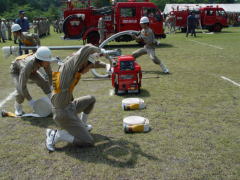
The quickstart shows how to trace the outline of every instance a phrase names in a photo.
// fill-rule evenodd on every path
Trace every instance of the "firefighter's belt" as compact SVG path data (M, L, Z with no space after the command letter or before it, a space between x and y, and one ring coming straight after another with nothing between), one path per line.
M27 46L32 46L33 44L33 42L29 40L25 39L21 41L23 42L22 43Z
M79 81L81 77L81 73L77 72L76 74L75 72L74 78L69 88L63 89L61 89L60 85L60 81L61 73L59 72L53 72L52 75L53 91L54 94L57 94L63 92L68 91L72 93L72 92Z

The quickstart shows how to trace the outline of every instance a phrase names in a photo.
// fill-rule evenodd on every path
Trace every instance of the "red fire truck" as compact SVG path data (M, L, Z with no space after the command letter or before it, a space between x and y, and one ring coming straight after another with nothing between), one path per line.
M207 7L202 7L196 10L193 10L195 13L195 14L199 21L199 27L203 29L207 29L211 32L221 32L222 28L227 27L228 27L227 19L227 15L223 8L219 7L205 6ZM175 15L176 19L176 26L180 28L181 28L182 32L186 32L187 28L187 18L191 11L191 10L187 9L185 10L174 10L170 12L170 13Z
M142 73L140 65L136 62L134 57L130 55L125 55L123 56L118 56L116 61L116 65L113 67L112 80L112 86L113 86L115 90L115 94L117 94L129 92L136 93L140 93L141 81L142 77Z
M144 0L144 2L136 2L136 0L128 0L128 2L115 2L112 6L104 7L97 9L91 6L91 0L86 0L77 2L86 2L84 6L80 8L76 8L76 2L67 1L67 7L64 11L64 17L63 30L65 35L64 38L75 39L81 39L85 42L94 44L98 44L99 39L99 35L97 27L98 21L101 16L104 19L106 28L106 35L107 37L118 32L129 30L140 30L141 28L139 24L140 18L143 16L148 16L150 20L150 26L153 30L156 36L156 37L165 38L166 36L164 32L163 25L163 20L162 15L160 11L154 3L148 1L150 0ZM126 35L118 38L116 41L131 41L132 39L130 35Z

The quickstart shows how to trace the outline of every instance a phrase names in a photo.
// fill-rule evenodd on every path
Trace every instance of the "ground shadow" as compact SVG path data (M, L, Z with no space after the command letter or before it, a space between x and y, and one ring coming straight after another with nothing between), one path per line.
M126 93L128 92L124 93L118 93L118 97L119 96L126 98L137 97L135 96L140 97L150 97L150 94L148 90L144 89L141 88L140 93Z
M38 126L42 128L46 128L50 126L55 124L55 123L52 118L52 116L48 116L50 117L35 118L37 117L22 117L20 118L24 121L27 121L31 123L31 125Z
M103 47L107 49L108 48L139 48L143 46L144 45L138 44L118 44L114 45L106 45Z
M157 78L161 78L157 75L164 75L165 76L172 75L172 73L166 73L168 74L161 72L163 71L156 71L158 70L154 71L143 70L142 72L143 76L143 79ZM148 74L154 74L157 76L144 76Z
M107 45L103 47L107 49L110 48L121 48L125 49L123 48L129 48L127 49L132 48L140 48L144 46L145 45L137 44L121 44L123 45L119 44L120 45L116 44L118 45ZM157 48L168 48L173 47L173 45L164 43L160 43L160 45L154 47Z
M227 33L234 34L235 33L239 33L239 31L229 31L226 29L222 29L222 31L220 32L213 32L217 34Z
M171 44L163 43L159 43L161 44L155 47L156 48L170 48L175 47Z
M95 140L95 145L94 147L82 148L71 145L66 146L60 149L61 148L55 149L58 151L63 152L70 156L82 161L87 161L87 162L107 164L114 167L131 168L135 167L135 165L137 161L138 156L143 156L149 160L155 161L159 160L158 158L143 152L138 144L123 139L119 139L109 138L105 136L97 134L93 134L93 136Z

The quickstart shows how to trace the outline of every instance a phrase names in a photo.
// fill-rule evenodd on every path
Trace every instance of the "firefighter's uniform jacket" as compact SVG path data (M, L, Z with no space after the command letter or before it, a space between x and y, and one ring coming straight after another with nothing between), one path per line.
M148 54L151 59L155 64L159 64L163 70L166 68L159 58L155 55L155 46L156 42L154 34L151 28L146 28L148 29L142 29L139 36L137 37L136 38L137 41L143 41L145 45L144 46L144 47L137 50L132 53L134 54L132 54L134 58L137 58L145 54Z
M17 57L13 62L12 61L10 68L10 72L14 82L17 92L16 97L16 101L20 104L24 101L25 97L29 102L32 98L28 91L27 86L28 79L30 79L34 82L43 90L45 94L47 94L51 93L51 89L50 89L52 82L52 71L50 65L48 68L44 69L46 73L48 76L48 80L44 79L41 74L37 71L40 68L37 62L36 62L34 54L28 54Z
M40 46L40 40L38 35L33 33L23 32L22 32L21 36L19 38L20 42L26 46L38 46L36 45Z
M93 145L94 141L92 137L86 128L84 123L79 118L78 114L82 112L89 114L93 108L95 101L95 97L91 96L86 96L74 99L73 96L73 89L77 84L81 77L79 71L84 63L88 60L89 55L96 52L100 53L100 48L90 45L86 45L70 57L67 57L66 62L59 68L59 72L53 72L53 90L51 100L53 107L53 119L60 127L64 129L74 137L74 143L80 146L89 145ZM96 64L94 68L98 68Z

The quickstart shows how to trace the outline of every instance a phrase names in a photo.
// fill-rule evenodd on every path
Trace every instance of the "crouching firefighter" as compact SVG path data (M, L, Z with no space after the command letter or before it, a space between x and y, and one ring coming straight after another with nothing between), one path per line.
M52 81L52 70L50 64L52 62L56 60L52 57L51 50L47 47L42 46L38 48L35 54L32 53L23 55L16 58L11 64L10 68L10 72L14 82L16 88L16 92L17 92L15 96L16 97L15 106L15 113L17 116L21 116L23 114L22 105L21 105L24 101L24 99L28 99L29 104L33 109L34 102L35 102L29 92L27 86L28 79L30 79L40 87L46 95L50 98ZM48 78L46 79L42 77L41 73L37 72L41 66L45 71L48 76Z
M92 128L92 126L87 124L88 115L92 110L96 101L95 97L90 95L85 96L74 99L73 94L74 87L76 86L80 79L82 75L88 72L92 68L110 68L110 65L104 63L100 61L96 61L96 57L102 53L106 55L104 51L97 47L92 45L86 45L83 47L70 57L67 57L65 63L61 65L58 72L53 72L53 90L51 100L53 107L53 118L56 123L63 130L58 130L46 129L46 148L50 151L55 151L55 144L60 141L65 141L80 146L93 146L94 142L93 138L89 132Z

